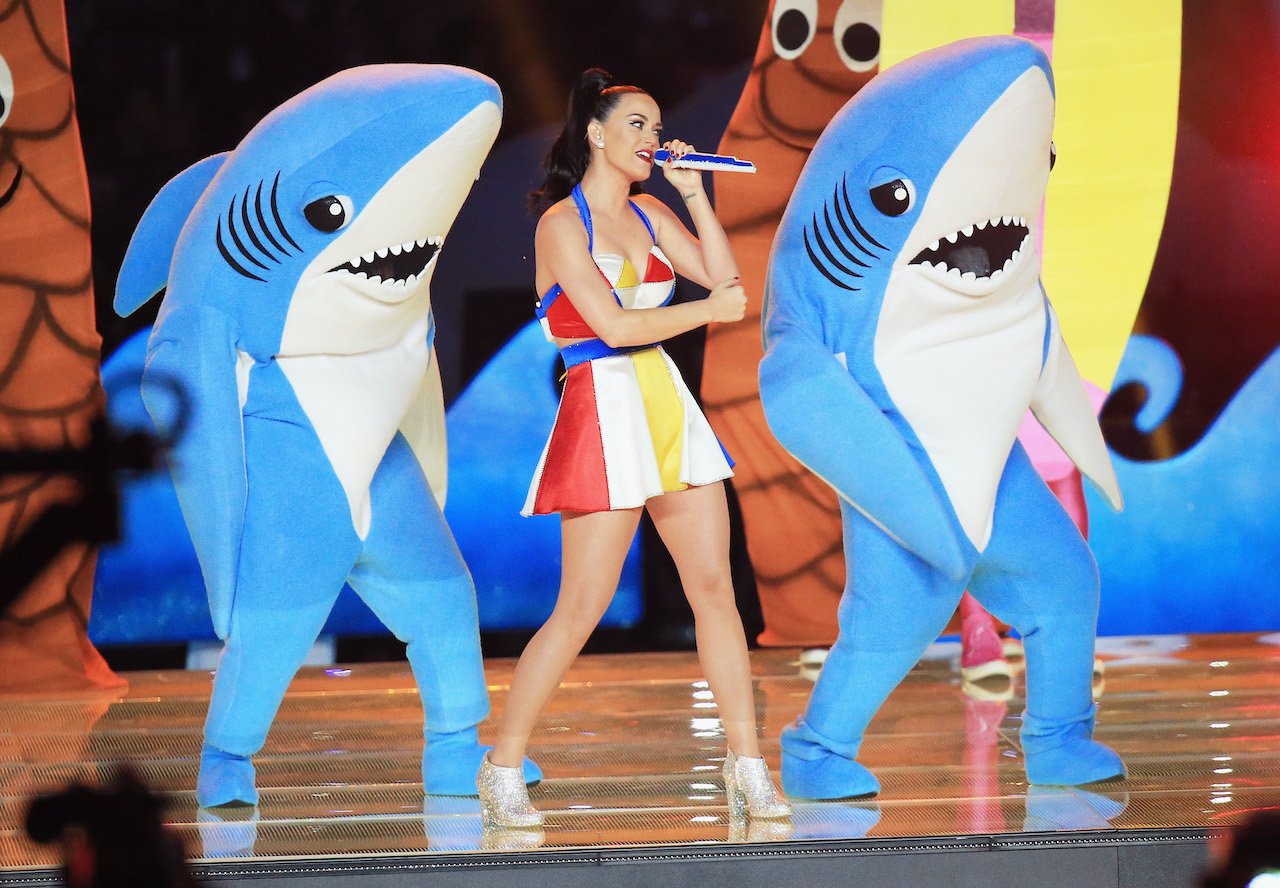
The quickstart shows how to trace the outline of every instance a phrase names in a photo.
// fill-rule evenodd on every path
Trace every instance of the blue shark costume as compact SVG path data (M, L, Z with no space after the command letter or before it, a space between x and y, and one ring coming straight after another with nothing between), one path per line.
M879 783L855 758L873 714L945 626L966 587L993 613L1018 629L1024 639L1028 685L1021 739L1030 783L1075 785L1123 776L1124 766L1115 752L1093 740L1091 681L1098 601L1098 573L1086 543L1033 468L1015 435L1027 407L1117 509L1120 494L1099 428L1040 281L1036 230L1052 160L1053 82L1047 58L1029 41L999 37L963 41L913 57L879 75L833 118L807 162L775 239L766 293L765 354L760 370L761 395L769 425L784 446L838 492L841 501L848 579L839 610L839 632L803 716L783 732L782 780L786 794L812 799L874 795Z
M258 800L250 756L260 749L286 689L346 581L403 642L422 698L427 724L423 771L426 792L472 794L481 756L475 727L488 713L473 583L441 513L445 484L443 401L435 355L429 284L440 248L499 130L502 97L495 83L471 70L435 65L379 65L341 71L268 113L234 151L203 160L172 179L151 203L133 236L118 282L115 308L126 316L163 289L166 293L149 345L142 395L157 427L178 437L169 463L207 588L215 631L225 641L207 717L196 799L205 806ZM175 391L190 399L184 421Z

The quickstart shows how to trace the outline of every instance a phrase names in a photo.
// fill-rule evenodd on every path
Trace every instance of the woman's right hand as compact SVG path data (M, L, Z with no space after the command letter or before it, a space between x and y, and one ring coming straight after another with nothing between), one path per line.
M706 301L711 313L710 322L719 323L727 323L741 320L745 314L747 300L745 292L740 283L740 278L734 278L717 285L708 296Z

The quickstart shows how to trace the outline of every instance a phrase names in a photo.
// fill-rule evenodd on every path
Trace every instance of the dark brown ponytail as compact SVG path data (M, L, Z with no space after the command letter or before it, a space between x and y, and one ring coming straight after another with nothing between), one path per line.
M631 93L643 93L647 92L635 86L614 84L612 75L600 68L591 68L583 72L570 96L565 126L551 147L544 161L545 177L541 187L529 193L528 204L532 213L539 214L558 201L569 195L575 185L579 183L586 171L590 156L590 150L586 141L587 126L591 120L604 120L624 94Z

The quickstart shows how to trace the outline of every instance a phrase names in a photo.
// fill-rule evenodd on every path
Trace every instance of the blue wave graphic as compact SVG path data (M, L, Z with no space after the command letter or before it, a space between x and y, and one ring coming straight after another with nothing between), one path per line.
M1193 447L1167 460L1137 463L1111 452L1126 505L1122 514L1113 512L1089 489L1090 541L1103 579L1099 634L1259 631L1280 628L1280 485L1280 353L1279 349L1267 358ZM1134 381L1148 388L1149 398L1135 420L1140 430L1150 432L1164 421L1182 393L1182 366L1175 352L1162 340L1138 334L1129 341L1113 389Z

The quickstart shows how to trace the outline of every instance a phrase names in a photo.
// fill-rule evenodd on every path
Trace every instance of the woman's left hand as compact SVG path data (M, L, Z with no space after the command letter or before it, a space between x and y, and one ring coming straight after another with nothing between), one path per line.
M695 151L693 146L679 140L672 140L664 143L662 147L670 151L672 160L663 167L664 176L679 192L686 201L690 199L690 195L703 193L703 183L701 171L692 169L682 169L673 167L673 163L685 155Z

